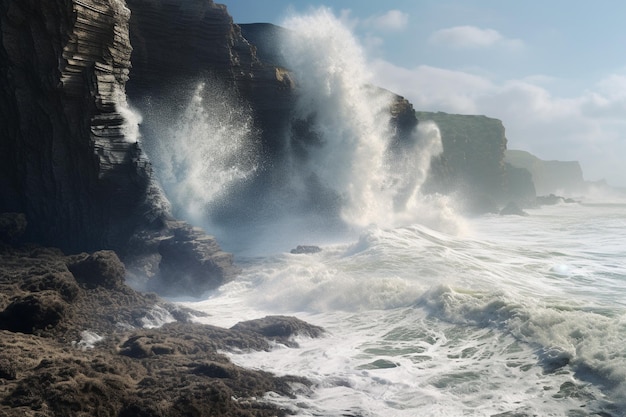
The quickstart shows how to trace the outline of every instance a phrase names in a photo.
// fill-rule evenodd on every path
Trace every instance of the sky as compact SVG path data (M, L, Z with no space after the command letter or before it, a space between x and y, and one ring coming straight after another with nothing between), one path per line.
M375 84L408 98L417 110L436 111L459 114L479 114L503 120L509 148L526 150L545 160L578 160L581 164L585 179L591 181L606 180L611 186L626 187L626 23L626 2L619 0L580 1L576 0L388 0L384 1L358 0L313 1L309 0L216 0L226 5L236 23L270 22L279 25L292 14L305 14L325 5L353 31L365 51Z

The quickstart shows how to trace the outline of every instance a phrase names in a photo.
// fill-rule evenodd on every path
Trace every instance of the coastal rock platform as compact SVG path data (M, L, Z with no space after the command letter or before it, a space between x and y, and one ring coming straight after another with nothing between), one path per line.
M179 416L183 415L264 416L284 415L288 412L262 400L268 392L290 397L300 390L307 391L311 383L299 377L278 377L265 372L245 369L232 364L222 351L268 351L276 342L294 346L288 342L295 335L314 337L322 335L322 330L292 317L269 317L244 323L228 329L194 323L192 319L195 313L166 302L155 295L136 292L124 282L125 268L113 251L66 256L60 250L35 246L15 247L3 244L0 248L0 415L7 416Z

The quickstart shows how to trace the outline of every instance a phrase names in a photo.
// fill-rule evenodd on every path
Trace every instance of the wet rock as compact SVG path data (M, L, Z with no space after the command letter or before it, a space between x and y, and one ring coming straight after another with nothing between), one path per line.
M503 215L507 215L528 216L529 214L524 211L514 202L510 202L501 210L500 211L500 215L505 216Z
M135 358L143 358L155 355L162 355L173 354L176 350L174 346L165 342L158 337L152 336L141 335L132 337L122 344L120 354Z
M67 265L69 270L74 276L77 282L83 284L88 288L102 287L111 289L119 287L124 284L125 276L125 269L123 264L114 251L99 251L89 255L83 254L70 257Z
M241 331L257 333L271 340L277 341L288 346L298 347L296 343L291 339L296 336L304 336L314 338L321 337L324 333L324 329L320 327L307 323L294 317L282 316L267 316L263 318L241 322L235 325L230 329Z
M312 245L298 245L298 246L290 251L291 254L309 254L318 253L322 251L320 247Z
M204 363L198 364L193 367L192 373L205 376L212 378L232 378L236 377L238 373L235 367L213 362L208 363Z
M185 223L177 222L172 226L173 236L160 241L158 249L161 259L159 267L159 275L150 282L151 288L162 294L169 295L187 295L200 296L207 291L218 287L224 283L230 281L240 270L233 265L232 255L222 251L213 237L207 235L200 229L192 227Z
M550 195L538 196L536 198L536 203L539 205L554 205L562 203L565 199L562 197L558 196L554 194L548 194Z
M553 194L548 194L550 195L538 196L536 198L536 205L554 205L562 203L579 203L581 202L571 198L567 198Z
M32 276L26 279L24 283L20 287L23 291L32 292L39 292L51 290L59 293L65 302L72 302L78 296L80 289L73 275L67 271L63 271L59 272L52 272L39 276Z
M38 330L45 329L56 326L64 317L68 309L68 305L56 292L50 291L45 291L16 298L0 315L0 327L15 332L32 333Z
M169 323L159 328L139 329L130 324L156 304L171 311L175 310L154 295L140 294L123 284L113 287L68 285L74 278L66 266L90 258L86 254L67 256L57 250L33 247L17 249L3 248L0 252L0 293L8 299L0 317L0 415L10 417L36 414L42 417L84 415L172 417L182 415L258 416L284 416L286 412L273 405L255 400L270 391L282 396L294 397L294 389L303 389L311 385L306 379L294 377L277 377L265 372L244 369L233 364L218 351L267 351L272 348L268 338L256 332L222 328L191 323ZM96 345L76 343L86 333L103 337ZM275 330L267 334L289 334L293 332Z

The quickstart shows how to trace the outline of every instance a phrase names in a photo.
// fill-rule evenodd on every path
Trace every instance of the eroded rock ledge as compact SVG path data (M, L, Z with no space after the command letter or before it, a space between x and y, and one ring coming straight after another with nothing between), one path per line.
M4 416L56 416L85 415L174 417L183 415L264 416L286 415L286 411L263 401L263 396L270 391L283 396L292 396L297 392L308 392L309 381L296 377L277 377L265 372L248 370L234 365L220 351L270 350L270 340L291 345L293 335L320 336L323 330L294 318L277 316L242 323L230 329L190 323L191 313L166 303L153 294L139 294L126 285L124 267L114 252L104 251L66 256L60 250L35 246L16 248L0 243L0 414ZM156 316L167 323L158 328L144 328Z

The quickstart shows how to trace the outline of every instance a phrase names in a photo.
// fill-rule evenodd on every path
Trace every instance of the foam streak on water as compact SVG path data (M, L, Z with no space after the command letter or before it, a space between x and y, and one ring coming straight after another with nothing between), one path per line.
M277 373L303 375L315 382L313 393L302 392L296 401L278 397L271 399L295 410L297 415L361 415L365 416L462 415L593 415L598 412L620 417L626 413L626 307L626 255L622 240L626 227L626 205L597 207L571 205L532 210L530 218L492 216L473 220L466 236L458 237L416 225L392 229L373 228L355 242L327 247L321 253L312 255L281 254L246 261L242 278L221 288L204 301L189 304L212 315L204 321L228 327L238 321L273 314L291 314L326 328L330 334L318 340L302 339L298 349L277 346L274 351L230 355L236 363Z

